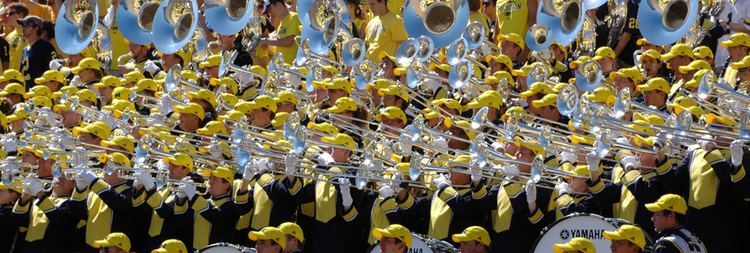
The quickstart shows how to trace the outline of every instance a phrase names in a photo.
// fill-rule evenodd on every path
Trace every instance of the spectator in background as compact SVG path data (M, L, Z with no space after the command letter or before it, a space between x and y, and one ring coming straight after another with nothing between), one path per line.
M40 3L39 0L22 0L19 2L26 5L28 9L29 13L28 15L38 16L44 21L55 21L55 13L52 7L44 3Z
M25 79L27 89L29 89L35 85L34 80L35 79L42 76L45 71L49 70L49 62L57 57L55 49L50 42L41 38L44 26L41 18L37 16L30 16L17 21L22 27L24 37L28 43L28 45L23 51L20 70Z
M388 8L387 0L368 0L372 12L374 16L368 23L366 29L366 37L365 41L368 47L368 57L375 62L380 62L382 52L390 56L394 56L397 49L403 41L409 38L404 25L402 18L395 13L390 11Z
M266 10L273 21L275 19L280 20L280 24L275 28L276 35L275 39L267 38L262 38L259 43L264 46L264 44L276 47L276 52L282 53L284 58L284 62L288 64L292 64L296 57L297 51L297 46L294 41L294 37L301 34L301 24L296 12L290 12L283 0L270 0L266 8Z
M0 36L0 62L2 67L0 70L3 71L9 68L9 53L10 49L8 41L4 38L5 37Z
M17 20L24 18L28 15L29 11L25 5L21 3L13 3L5 7L2 15L4 35L5 38L9 44L9 69L20 69L20 65L22 53L27 44Z

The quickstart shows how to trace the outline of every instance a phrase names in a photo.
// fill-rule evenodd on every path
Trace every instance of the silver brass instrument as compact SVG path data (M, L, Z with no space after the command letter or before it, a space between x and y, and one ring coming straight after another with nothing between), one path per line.
M667 1L653 0L645 0L639 5L638 16L638 22L641 33L649 42L658 45L668 45L676 42L685 35L696 20L698 16L698 8L699 0L671 0Z
M544 0L539 2L539 7L537 11L537 24L543 24L549 28L549 38L565 46L569 45L576 37L579 33L583 25L585 11L580 0L564 1Z
M197 26L198 16L198 6L196 0L164 0L159 6L155 15L152 27L153 33L160 35L153 38L153 42L158 50L165 54L173 54L186 45L192 38Z
M70 0L64 2L60 9L55 22L55 35L59 48L65 53L70 55L79 53L88 46L91 41L96 34L97 22L99 15L97 0Z
M211 29L222 35L232 35L237 33L244 28L254 13L254 0L208 0L204 2L204 12L206 19L206 25Z
M154 18L159 6L159 0L124 0L119 2L117 9L116 23L125 38L132 43L143 45L151 44L152 38L152 31Z
M407 32L410 36L416 38L422 36L428 37L433 40L435 48L441 48L447 46L463 33L468 23L469 13L469 5L467 0L439 0L435 1L417 0L410 0L406 2L402 15Z

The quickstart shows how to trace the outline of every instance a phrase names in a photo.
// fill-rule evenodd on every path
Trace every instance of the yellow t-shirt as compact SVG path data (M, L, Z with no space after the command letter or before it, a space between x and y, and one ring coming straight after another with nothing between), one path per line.
M54 11L51 6L40 4L33 1L27 0L22 0L21 2L25 4L27 7L29 12L28 15L32 15L40 17L42 20L46 21L50 21L54 22L55 20L55 15Z
M281 39L286 38L292 36L297 36L301 34L301 23L298 16L296 12L290 12L280 23L278 29L276 27L277 39ZM298 46L295 44L287 47L276 47L276 52L282 53L284 57L284 62L288 64L292 64L296 57Z
M27 43L23 37L19 29L17 29L7 34L6 39L9 44L9 68L19 70L22 56L23 50L27 45Z
M478 12L471 12L469 18L469 24L477 22L478 23L482 24L485 30L485 35L489 34L489 26L487 21L484 16L481 12L477 11Z
M401 17L392 12L389 12L381 17L376 16L371 19L367 26L367 34L365 42L368 44L368 57L375 62L379 62L378 57L381 52L385 52L392 56L394 56L397 49L402 41L408 39L408 35Z
M113 24L109 31L111 47L110 49L112 53L112 59L111 63L110 68L114 70L118 69L118 62L116 61L119 57L128 53L129 52L128 47L129 43L124 37L117 26L117 22L113 22Z
M528 11L527 0L498 0L496 5L497 25L499 28L501 34L515 33L519 35L524 36L529 27L528 22Z

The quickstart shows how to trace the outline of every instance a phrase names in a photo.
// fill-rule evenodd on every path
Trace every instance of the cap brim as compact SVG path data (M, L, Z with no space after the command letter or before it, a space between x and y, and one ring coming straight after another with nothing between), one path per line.
M470 241L470 239L464 234L455 234L451 237L453 241L457 243L461 242Z
M567 244L554 244L553 247L554 252L557 253L561 253L567 251L576 251L578 250L574 248Z
M110 243L106 240L97 240L93 242L96 247L105 247L112 246L114 245Z
M168 250L163 248L159 248L159 249L152 250L151 253L166 253L170 252Z
M622 240L627 239L615 231L604 231L603 236L605 239L610 240Z
M664 210L666 210L656 203L649 203L644 206L651 212L658 212Z
M248 233L248 236L250 240L256 241L262 239L271 239L266 236L266 235L261 232L257 231L252 231Z

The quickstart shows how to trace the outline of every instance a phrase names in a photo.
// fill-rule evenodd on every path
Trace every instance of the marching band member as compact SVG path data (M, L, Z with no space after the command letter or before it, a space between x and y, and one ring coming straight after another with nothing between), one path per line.
M275 33L276 37L274 39L264 38L260 40L260 45L264 45L275 46L277 53L282 53L284 59L284 63L288 64L292 64L296 56L298 48L294 43L294 37L301 35L301 22L297 13L288 10L283 0L271 0L266 4L268 14L271 18L280 21L275 27Z
M596 50L595 55L592 59L600 65L603 76L609 76L611 72L615 71L616 59L616 55L613 49L609 47L605 46L604 47L600 47Z
M365 42L369 45L367 49L367 56L374 62L381 62L383 59L382 55L385 54L391 56L395 55L397 49L401 43L409 38L402 17L392 9L391 11L388 7L390 1L386 0L368 0L369 8L373 16L367 24L365 32ZM392 76L384 78L392 79ZM396 61L392 62L395 66Z
M462 233L452 235L452 240L455 242L460 244L459 248L459 252L464 253L485 253L490 252L490 247L491 241L488 232L483 228L479 226L470 226L465 229Z
M644 76L647 80L651 78L660 77L664 78L668 77L666 65L661 61L662 55L660 52L652 49L644 51L640 57L641 66L635 66L642 71Z
M602 234L604 238L611 241L610 248L612 253L639 253L645 251L646 241L645 236L641 228L631 225L626 224L621 226L615 231L606 231Z
M670 76L666 79L672 82L677 81L676 77L679 67L688 65L693 59L694 55L691 47L687 45L682 43L678 43L670 48L669 52L661 56L662 61L666 62L667 67L670 71Z
M162 242L162 243L158 249L155 249L150 252L152 253L188 253L187 247L186 247L182 241L175 239L169 239Z
M0 183L0 223L5 224L0 231L0 251L5 252L12 252L11 250L16 242L19 241L17 234L20 226L14 224L13 211L14 206L21 197L23 185L21 181L16 179L6 184L4 181ZM41 188L41 184L40 186L35 188Z
M382 229L378 228L373 228L372 233L373 237L378 240L381 252L388 253L406 253L412 245L412 235L409 230L405 227L398 224L392 224Z
M649 79L645 84L636 86L636 91L644 93L644 104L646 105L655 107L658 111L664 111L667 109L666 106L668 95L670 91L670 86L668 82L662 78L658 77Z
M277 227L283 232L285 236L286 246L284 249L284 253L298 253L303 252L304 238L304 234L300 226L295 223L289 222L284 222Z
M737 74L736 69L731 68L730 64L741 61L746 56L750 53L750 36L749 34L742 32L731 34L730 39L729 39L720 43L719 46L722 48L727 48L728 56L725 63L723 67L724 79L728 81L730 84L734 84L735 79Z
M680 252L707 252L708 249L700 239L690 231L686 229L688 207L685 200L681 196L673 194L665 194L659 198L656 202L645 204L646 208L653 213L652 219L655 228L660 236L654 244L653 249L655 253Z
M256 98L249 102L240 102L235 105L235 110L242 112L247 116L248 123L257 128L269 130L273 130L272 121L274 119L277 108L276 101L271 97L267 95L258 95Z
M588 239L581 237L575 237L566 243L560 244L554 244L553 249L555 253L566 253L579 252L592 253L596 253L596 248L592 242Z
M257 242L255 248L258 253L281 253L285 252L286 246L286 238L284 233L281 229L274 227L265 227L258 231L253 231L249 232L248 237L252 240Z
M100 240L96 240L94 243L97 249L98 248L100 253L125 253L130 252L131 245L129 239L126 234L117 232L118 233L112 233L107 235L104 239Z

